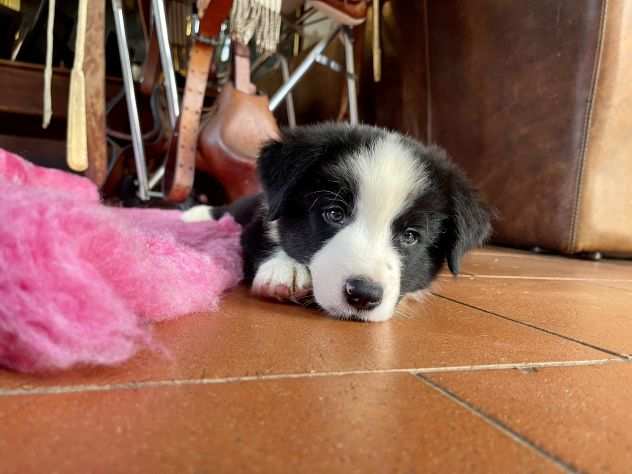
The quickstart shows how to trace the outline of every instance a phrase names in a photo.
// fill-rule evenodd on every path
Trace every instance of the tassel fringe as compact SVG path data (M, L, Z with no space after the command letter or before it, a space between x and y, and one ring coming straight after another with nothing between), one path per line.
M275 52L279 41L281 29L281 0L235 0L232 8L230 20L231 27L231 35L234 40L246 45L254 38L257 50L261 52Z

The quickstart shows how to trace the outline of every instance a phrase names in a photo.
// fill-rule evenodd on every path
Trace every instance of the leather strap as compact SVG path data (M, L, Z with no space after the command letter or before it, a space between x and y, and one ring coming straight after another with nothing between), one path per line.
M213 0L201 17L198 34L194 38L190 53L184 94L180 114L165 166L164 191L166 199L172 202L183 202L189 195L193 185L197 146L200 124L201 113L206 92L206 88L214 50L214 44L211 39L219 33L223 21L228 17L232 4L232 0Z
M183 202L190 193L193 184L200 118L206 90L207 79L213 52L213 46L195 42L192 46L187 71L185 91L181 106L181 111L175 133L175 150L170 149L169 155L166 166L164 183L166 199L172 202Z
M145 61L142 68L142 79L139 86L140 91L146 96L150 96L158 81L160 70L160 60L158 40L156 30L152 29L150 34Z
M256 94L256 88L250 79L250 49L246 46L236 41L233 43L234 53L234 75L235 89L246 94Z

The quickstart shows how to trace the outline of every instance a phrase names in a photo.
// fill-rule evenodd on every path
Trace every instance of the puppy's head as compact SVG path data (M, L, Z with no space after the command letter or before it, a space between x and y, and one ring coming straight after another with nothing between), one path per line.
M467 250L482 243L490 231L489 213L463 175L438 147L427 147L398 134L369 126L320 125L285 131L281 140L269 144L263 149L259 162L259 171L267 202L269 220L276 221L281 245L289 255L310 268L315 300L326 312L336 317L378 321L389 319L403 294L426 288L446 260L452 273L458 273L460 259Z

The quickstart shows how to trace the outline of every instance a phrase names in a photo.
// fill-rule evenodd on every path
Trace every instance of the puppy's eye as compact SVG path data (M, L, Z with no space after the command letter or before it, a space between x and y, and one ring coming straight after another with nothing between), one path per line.
M418 243L420 239L420 234L416 230L412 229L406 229L400 236L400 241L403 246L412 246Z
M328 223L335 225L341 225L345 222L346 215L344 211L341 207L337 206L327 207L323 212L323 219Z

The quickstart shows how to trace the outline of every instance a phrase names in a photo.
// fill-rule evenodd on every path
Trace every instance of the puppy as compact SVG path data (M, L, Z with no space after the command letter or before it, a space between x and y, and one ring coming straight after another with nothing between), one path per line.
M258 167L263 193L243 199L229 206L214 208L198 206L187 211L182 218L187 221L215 218L230 212L243 227L242 240L245 278L257 295L291 301L312 301L334 318L383 321L391 317L399 300L405 295L428 287L446 260L452 273L458 274L460 260L466 251L481 244L490 233L490 213L466 178L438 147L423 145L397 133L374 127L323 124L284 130L281 138L266 145L260 153Z

